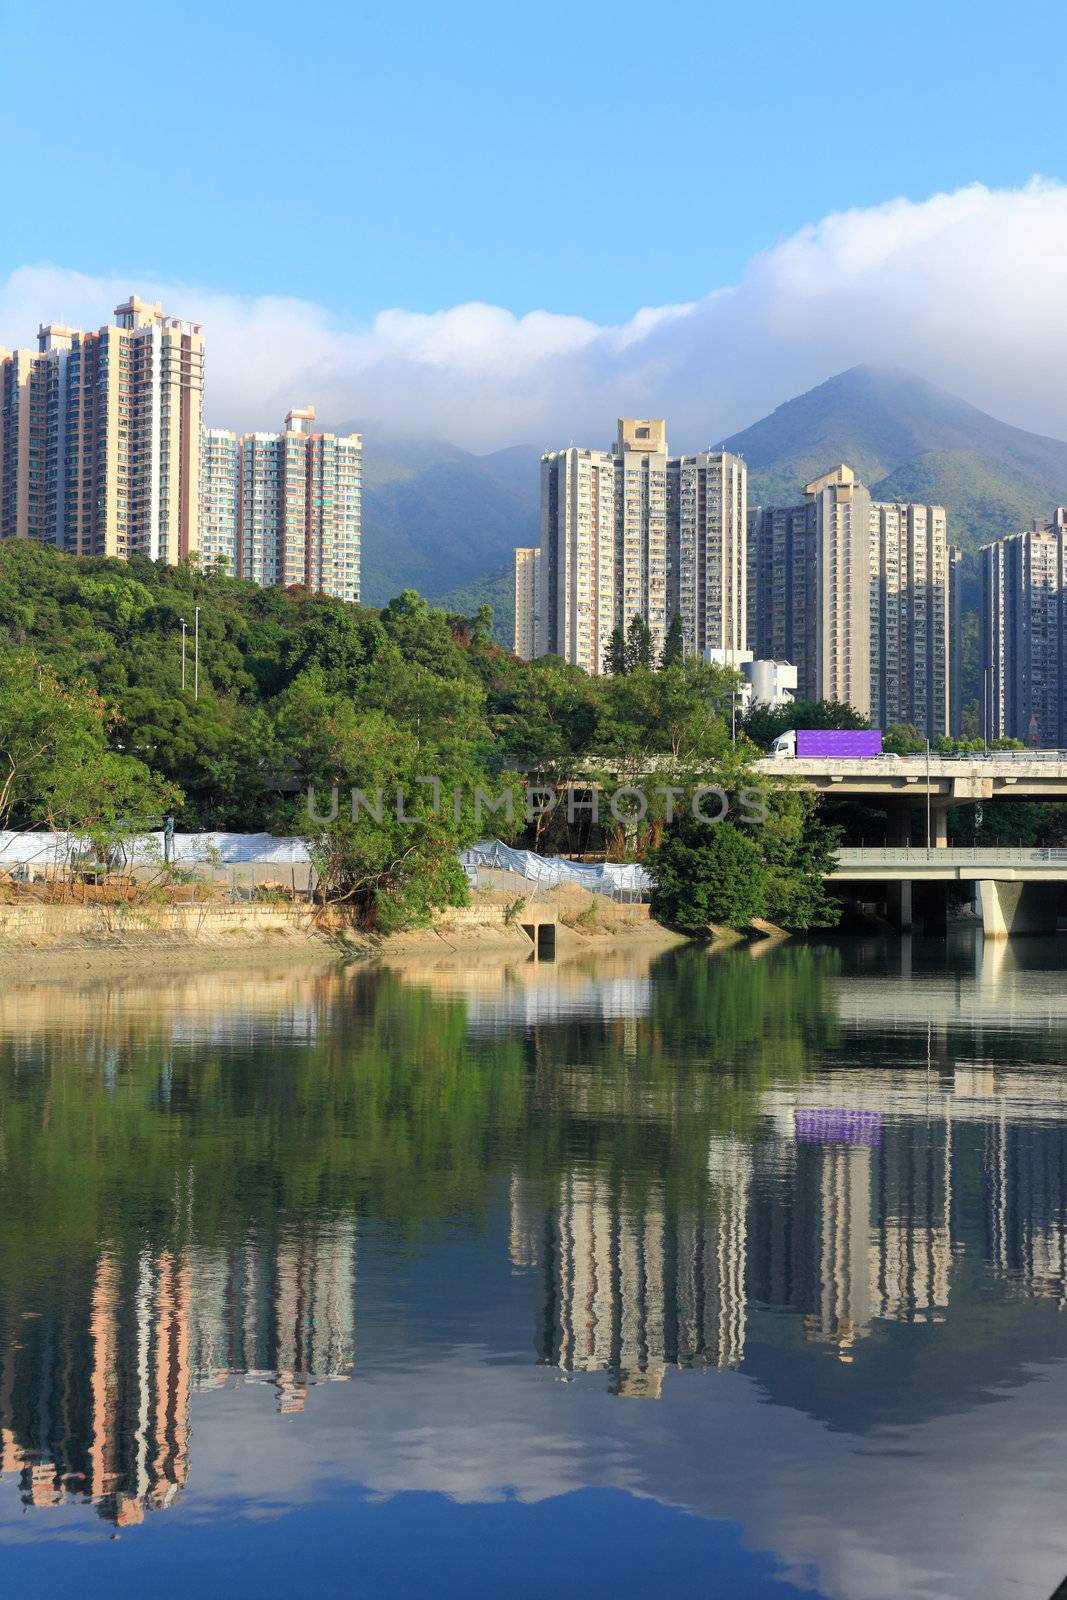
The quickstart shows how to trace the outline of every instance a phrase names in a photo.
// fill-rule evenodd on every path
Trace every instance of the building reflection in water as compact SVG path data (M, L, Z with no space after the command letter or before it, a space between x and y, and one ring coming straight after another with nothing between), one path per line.
M748 1311L757 1305L798 1314L807 1340L848 1363L878 1322L940 1323L948 1316L954 1262L977 1244L984 1265L1007 1291L1067 1304L1067 1142L1058 1079L1053 1074L959 1070L950 1084L916 1086L914 1073L852 1074L822 1081L825 1105L797 1107L792 1089L763 1095L764 1125L750 1141L713 1136L708 1153L708 1206L700 1217L670 1219L661 1186L636 1194L627 1183L580 1167L567 1174L548 1198L515 1174L510 1185L510 1246L513 1268L536 1272L540 1287L539 1358L566 1373L605 1371L619 1396L659 1397L669 1367L733 1367L745 1360ZM965 1203L954 1214L954 1167L961 1159L981 1184L984 1229L979 1241L964 1241L962 1222L975 1208ZM867 1097L867 1107L847 1103L857 1093Z
M238 1249L148 1253L128 1261L105 1249L80 1300L69 1283L61 1307L24 1320L17 1332L7 1327L0 1350L0 1472L17 1474L25 1505L58 1505L69 1498L93 1501L100 1515L122 1528L142 1521L146 1511L167 1509L185 1485L189 1465L190 1399L193 1392L244 1383L272 1384L279 1413L300 1412L308 1385L349 1378L354 1364L356 1225L348 1218L288 1230L274 1243L256 1239Z
M614 1373L616 1393L629 1397L659 1397L667 1365L739 1365L744 1353L746 1221L751 1160L747 1147L736 1140L715 1139L708 1159L716 1205L713 1213L690 1223L669 1222L661 1189L639 1196L626 1185L596 1173L568 1174L561 1182L557 1202L536 1219L520 1178L512 1179L510 1233L513 1265L536 1268L541 1280L543 1315L538 1344L540 1358L566 1372L605 1370Z
M925 1058L905 1066L799 1062L791 1076L776 1063L752 1088L733 1086L741 1133L707 1132L716 1077L701 1066L687 1078L664 1048L658 1080L644 1071L664 1027L656 981L629 959L613 962L599 979L593 963L519 974L470 968L456 1036L441 1027L436 997L419 1025L438 1036L447 1077L463 1084L470 1039L495 1052L498 1034L516 1042L515 1120L504 1155L489 1155L486 1165L507 1183L511 1267L537 1281L536 1358L565 1375L604 1373L618 1397L659 1398L671 1367L761 1371L756 1322L768 1308L789 1313L811 1355L858 1363L879 1325L942 1323L968 1294L960 1270L978 1266L1003 1292L1067 1304L1067 1080L1060 1069L956 1061L952 1032L972 1004L948 986L916 992ZM119 1528L175 1503L190 1474L190 1405L193 1394L252 1383L272 1389L279 1414L300 1413L310 1385L348 1378L355 1367L356 1206L279 1223L266 1184L260 1221L236 1242L202 1242L191 1175L167 1244L132 1252L110 1242L29 1303L13 1267L0 1287L0 1473L12 1476L27 1508L87 1500ZM190 1074L175 1080L169 1062L186 1038L188 1051L345 1039L323 1066L349 1092L351 1022L369 1008L333 977L272 981L267 991L189 980L168 1009L164 991L123 1020L160 1036L159 1091L134 1100L144 1117L169 1117L176 1082L190 1107ZM694 1125L699 1202L670 1189L672 1138ZM549 1123L572 1152L575 1129L599 1128L597 1154L548 1160L536 1134ZM479 1151L498 1152L475 1101L461 1100L463 1136ZM1027 996L998 977L986 1006L989 1029L1004 1028L1005 997ZM402 1118L404 1106L353 1100L353 1119ZM35 1027L47 1041L61 994L38 994ZM614 1136L653 1128L658 1136L653 1159ZM389 1030L390 977L369 978ZM900 1039L920 1037L900 995L895 1019ZM443 1000L455 1004L456 970L439 971ZM288 1150L295 1140L286 1102L276 1136ZM423 1070L422 1036L413 1026L413 1061ZM374 1217L376 1192L369 1188L362 1207Z

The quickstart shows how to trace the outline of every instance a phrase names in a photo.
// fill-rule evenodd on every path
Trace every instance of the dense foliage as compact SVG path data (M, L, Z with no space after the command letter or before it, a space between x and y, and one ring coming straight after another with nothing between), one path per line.
M641 856L661 842L674 814L669 791L717 781L735 795L745 781L755 744L729 735L737 677L726 669L680 660L676 628L657 663L646 627L633 623L622 640L618 675L595 679L555 658L520 663L494 643L488 609L467 618L433 609L408 590L377 613L298 590L263 589L217 574L134 561L75 560L33 542L0 543L0 760L10 781L0 795L0 825L26 827L39 823L83 829L145 822L173 810L178 828L311 834L327 896L386 928L425 920L435 906L462 901L466 891L456 852L486 830L539 845ZM499 792L519 772L559 792L570 783L607 798L620 786L641 784L649 804L576 821L561 803L530 820L520 787L513 820L477 816L475 791ZM793 871L799 855L772 860L773 836L758 847L774 884ZM768 888L769 902L788 920L797 897ZM307 789L314 789L316 822L309 820Z
M740 790L740 801L713 828L689 813L680 816L646 858L656 884L651 901L654 914L664 923L695 934L714 924L738 929L762 918L794 931L834 926L840 909L826 894L823 877L830 871L838 834L819 820L817 800L811 795L789 789L762 792L755 786Z

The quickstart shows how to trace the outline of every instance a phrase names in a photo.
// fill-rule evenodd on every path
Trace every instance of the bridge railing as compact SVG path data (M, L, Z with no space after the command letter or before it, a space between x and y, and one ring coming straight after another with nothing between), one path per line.
M899 866L935 863L947 866L975 865L993 867L1046 865L1051 866L1067 866L1067 848L995 847L887 846L883 847L842 847L837 853L838 868L879 865Z

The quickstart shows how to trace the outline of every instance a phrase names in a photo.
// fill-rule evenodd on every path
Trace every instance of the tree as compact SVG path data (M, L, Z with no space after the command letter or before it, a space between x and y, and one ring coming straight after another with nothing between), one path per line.
M66 685L33 654L9 655L0 662L0 826L45 827L76 832L134 832L181 802L181 791L159 778L139 759L108 749L108 728L114 717L100 695L82 680Z
M765 750L769 748L774 739L790 729L846 730L863 729L870 726L868 719L855 712L850 705L838 702L798 700L789 705L774 708L759 704L754 705L745 716L742 725L744 731L754 744Z
M681 617L679 613L675 612L669 625L661 656L660 667L664 670L676 666L681 666L684 656L684 637Z
M646 863L655 883L651 898L652 913L658 920L687 932L704 933L712 923L740 929L767 912L767 872L759 849L749 834L728 820L712 825L688 816L674 824L660 845L650 852Z
M950 737L942 734L936 740L934 750L936 754L948 756L964 754L982 754L988 752L1022 750L1026 748L1022 742L1012 737L999 738L988 742L979 737Z
M640 668L651 670L653 663L653 645L651 631L646 621L639 613L635 613L631 619L626 633L625 650L625 663L627 672Z
M486 602L478 607L469 624L469 634L471 646L483 647L490 643L493 634L494 618L492 606Z
M375 657L384 642L384 630L378 620L334 600L317 600L307 608L300 626L290 638L285 653L286 669L294 678L314 665L322 668L330 687L340 691L350 689L358 671Z
M649 756L670 754L676 761L694 764L720 759L728 741L730 696L740 680L733 670L691 659L653 673L638 668L616 680L608 680L602 685L603 705L597 736L598 752L611 755L618 761L644 762Z
M622 627L616 626L612 631L609 641L607 656L607 671L614 676L622 676L627 670L626 642Z
M769 815L756 832L767 871L767 917L780 927L797 931L836 926L840 918L840 904L828 895L825 882L834 868L840 831L823 822L820 815L820 797L802 791L778 789L765 795Z
M556 656L544 656L529 663L497 662L487 690L487 718L500 756L552 771L559 779L569 777L576 763L596 742L604 685Z
M883 735L883 747L887 752L902 755L925 753L927 746L926 737L912 724L892 723Z
M428 922L434 907L466 903L467 880L458 859L459 849L475 837L468 801L457 820L450 800L455 787L472 793L472 774L454 767L427 774L417 738L380 710L361 712L346 698L329 692L317 667L302 675L283 696L276 715L281 746L304 785L291 817L292 830L308 837L323 897L329 904L349 906L363 926L387 931ZM419 780L429 775L441 780L441 796Z

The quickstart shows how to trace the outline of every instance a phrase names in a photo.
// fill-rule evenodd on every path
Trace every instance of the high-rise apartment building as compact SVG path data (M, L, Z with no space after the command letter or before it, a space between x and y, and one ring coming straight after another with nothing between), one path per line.
M650 629L654 658L662 652L667 626L668 531L667 526L667 454L665 420L621 418L613 451L616 474L616 574L615 625L624 629L635 615L641 615Z
M670 544L668 613L681 616L685 654L701 657L708 649L723 653L727 660L747 649L747 473L743 459L727 452L708 452L671 459L668 468L668 520Z
M541 501L540 592L534 654L555 653L593 673L605 671L613 629L625 631L635 614L648 624L655 658L661 653L673 614L681 616L687 654L698 655L709 649L741 652L746 646L746 471L740 458L719 452L669 458L664 420L622 418L611 453L572 447L542 456Z
M314 407L289 412L282 434L255 432L238 436L223 430L204 430L200 487L203 525L202 556L204 563L233 556L229 571L262 585L300 585L356 603L360 592L362 461L362 436L314 432Z
M894 722L911 722L933 739L951 726L953 581L959 570L950 557L943 507L875 502L845 464L806 486L804 504L785 508L755 508L749 519L748 566L749 644L758 658L789 660L798 667L798 698L843 701L884 728Z
M812 500L798 506L783 508L754 507L748 518L747 577L748 643L757 659L774 659L791 662L798 668L797 697L807 700L817 699L818 623L817 598L817 504Z
M0 349L0 536L44 539L48 537L44 513L45 427L45 384L40 362L34 354L25 350L10 352Z
M870 667L871 645L869 598L871 500L868 492L849 468L842 466L805 486L805 495L815 502L817 528L816 575L819 628L817 636L817 698L851 704L862 716L870 714Z
M844 701L866 716L870 705L870 496L849 467L842 465L805 486L803 504L788 508L758 508L750 519L748 565L749 642L757 658L789 660L798 667L798 697Z
M515 548L514 557L514 652L520 659L531 660L536 652L536 634L540 595L540 549L536 547Z
M555 654L593 674L605 671L611 634L616 623L615 498L616 459L611 453L571 448L542 455L540 575L541 595L536 633L535 655Z
M962 552L959 546L949 545L948 550L949 611L949 630L948 635L950 702L949 733L958 738L962 731L962 669L963 647L962 620Z
M1067 508L1059 507L1051 520L983 547L980 552L981 592L981 730L987 739L1013 737L1040 747L1063 748L1067 743Z
M286 533L285 558L288 573L299 561L290 530L292 517L299 512L299 489L302 484L305 497L305 540L303 552L303 577L286 581L303 581L314 591L352 602L359 602L361 577L362 435L356 434L345 436L309 431L315 415L313 407L306 413L293 413L287 418L285 499ZM291 485L289 473L293 458L292 432L298 419L302 419L306 448L306 468Z
M226 429L204 428L202 434L200 494L200 560L205 569L216 567L232 575L237 571L237 538L239 491L239 451L237 434Z
M946 513L941 506L876 502L871 505L871 665L870 716L875 725L885 728L895 723L910 724L933 740L951 728L951 623L952 589Z
M136 553L173 562L199 556L199 497L204 347L198 323L165 316L159 303L150 306L133 296L115 311L116 324L86 333L53 323L39 327L37 351L0 352L0 536L34 537L79 555L128 557Z
M283 582L279 553L282 538L281 515L281 477L280 436L272 433L256 432L242 435L238 441L238 480L236 550L238 575L264 586L271 586Z

